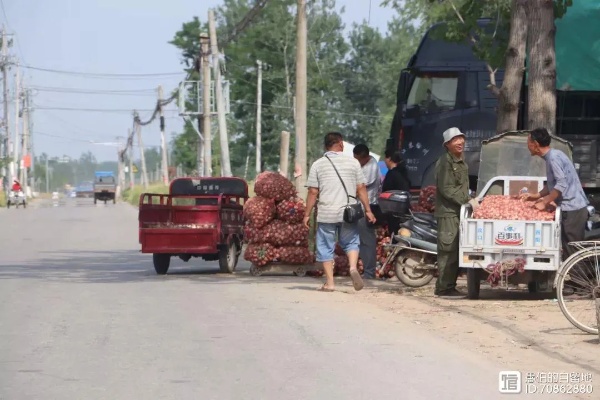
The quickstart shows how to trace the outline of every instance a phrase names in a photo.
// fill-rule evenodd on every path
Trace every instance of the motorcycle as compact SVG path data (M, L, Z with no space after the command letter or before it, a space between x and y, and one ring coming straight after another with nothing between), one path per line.
M410 210L410 193L403 191L388 191L381 194L379 198L379 204L382 214L400 219L399 230L392 234L392 243L386 246L390 251L384 263L380 267L380 272L384 271L387 265L393 265L397 277L404 284L410 287L421 287L427 285L433 278L437 271L437 224L432 214L424 213L415 213Z
M15 192L16 191L11 190L9 193L7 203L7 208L10 208L11 205L14 205L17 209L21 204L25 209L26 207L26 201L25 197L24 192L20 190Z

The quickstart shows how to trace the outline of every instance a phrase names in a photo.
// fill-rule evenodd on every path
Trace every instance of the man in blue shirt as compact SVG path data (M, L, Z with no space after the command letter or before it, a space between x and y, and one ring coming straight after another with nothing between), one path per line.
M539 210L544 210L553 202L561 208L561 237L563 253L563 260L573 253L574 249L568 245L569 242L580 241L584 240L585 228L589 215L587 207L589 203L582 187L573 163L562 151L550 148L551 136L545 128L538 128L531 131L528 137L528 148L532 156L541 156L546 162L547 183L539 193L533 194L523 194L523 199L535 202L534 206Z

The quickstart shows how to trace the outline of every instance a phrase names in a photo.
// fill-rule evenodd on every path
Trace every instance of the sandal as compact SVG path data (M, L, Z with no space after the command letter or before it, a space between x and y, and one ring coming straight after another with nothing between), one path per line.
M334 292L335 290L331 288L328 287L327 284L323 284L323 286L316 290L319 290L317 291L330 292Z
M364 285L363 281L357 269L352 269L354 270L350 270L350 274L353 284L353 286L356 291L361 291L359 290L363 289Z

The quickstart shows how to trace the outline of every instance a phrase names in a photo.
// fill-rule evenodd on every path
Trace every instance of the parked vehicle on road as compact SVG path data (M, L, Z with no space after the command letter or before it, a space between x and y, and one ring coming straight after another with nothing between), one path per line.
M104 201L105 205L110 200L114 205L116 202L116 188L117 188L115 176L112 171L95 171L95 179L93 187L94 193L94 204L97 204L97 201Z
M243 215L243 205L248 198L248 187L246 182L239 178L185 177L175 179L171 182L168 194L145 193L140 196L139 205L139 241L142 253L152 253L155 272L162 275L166 274L170 266L171 257L175 256L187 262L193 257L198 257L208 261L219 261L220 271L227 273L234 272L242 249L244 220Z

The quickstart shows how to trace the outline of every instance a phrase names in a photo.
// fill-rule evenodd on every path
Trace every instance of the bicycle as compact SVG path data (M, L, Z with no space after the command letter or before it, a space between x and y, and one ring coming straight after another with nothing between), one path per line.
M564 315L574 326L587 333L598 334L598 323L596 313L594 290L599 286L600 278L600 241L569 242L569 245L580 249L566 259L557 273L555 283L557 298L560 308Z

